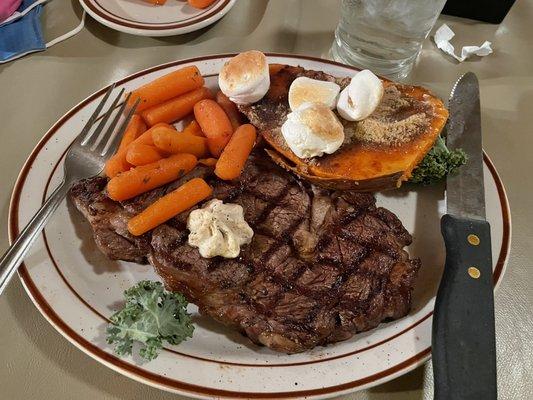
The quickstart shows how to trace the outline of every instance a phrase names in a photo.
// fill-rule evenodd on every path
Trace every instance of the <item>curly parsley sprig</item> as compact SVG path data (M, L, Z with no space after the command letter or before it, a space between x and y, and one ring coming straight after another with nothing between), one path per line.
M445 178L448 174L452 174L456 173L458 168L467 163L467 155L462 149L450 150L447 147L443 138L439 135L433 147L426 155L413 171L412 175L409 181L413 183L417 183L427 185L438 182Z
M158 356L164 342L175 345L191 337L194 329L190 316L186 310L187 302L182 294L165 291L161 282L142 281L124 292L126 303L124 308L111 316L111 322L107 329L107 342L115 345L115 352L120 356L131 355L133 342L137 341L143 344L139 352L140 356L147 360L152 360Z

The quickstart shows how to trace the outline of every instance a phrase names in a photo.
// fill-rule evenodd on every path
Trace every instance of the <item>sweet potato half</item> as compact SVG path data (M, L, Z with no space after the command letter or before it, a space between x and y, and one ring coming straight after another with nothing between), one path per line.
M258 128L261 135L271 147L267 152L275 162L305 179L320 186L337 189L347 189L359 191L376 191L397 188L411 176L412 171L430 149L445 125L448 113L442 101L422 87L404 85L383 80L385 87L392 85L401 93L401 97L421 106L415 111L424 113L427 122L423 129L406 142L393 144L375 143L353 139L348 141L335 153L311 159L299 159L288 147L281 133L280 128L289 112L287 98L288 90L292 81L299 76L307 76L314 79L335 81L344 88L348 83L346 78L335 78L322 72L305 70L300 67L285 66L274 73L271 77L271 87L269 92L260 102L250 106L240 108ZM403 118L402 115L409 114L409 110L403 110L393 118ZM356 123L345 122L345 127Z

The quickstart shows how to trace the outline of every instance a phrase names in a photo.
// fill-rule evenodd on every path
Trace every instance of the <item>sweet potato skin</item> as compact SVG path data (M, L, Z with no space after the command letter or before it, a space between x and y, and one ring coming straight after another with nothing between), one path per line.
M264 149L274 162L286 170L299 176L303 179L313 184L327 189L340 190L348 190L360 192L376 192L398 188L402 172L395 173L358 181L351 179L324 177L312 175L291 165L281 154L271 149Z

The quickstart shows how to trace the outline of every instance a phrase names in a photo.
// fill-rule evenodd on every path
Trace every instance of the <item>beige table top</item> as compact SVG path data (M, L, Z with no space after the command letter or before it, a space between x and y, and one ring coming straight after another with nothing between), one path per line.
M167 61L213 53L232 52L253 48L269 51L326 56L333 38L333 31L338 19L338 0L238 0L234 8L216 25L188 35L166 38L143 38L115 32L88 18L86 28L77 36L48 50L0 67L0 208L0 222L4 228L0 241L0 250L7 247L7 214L11 188L25 159L44 132L67 110L89 94L109 83L133 72ZM500 399L533 399L533 215L533 182L531 178L533 138L531 118L533 102L533 0L518 0L504 22L498 26L447 17L441 17L458 33L456 45L479 44L486 40L492 41L495 52L487 58L458 64L443 56L428 40L410 80L427 86L445 98L453 82L462 72L475 71L481 82L481 99L485 148L495 163L507 188L513 217L513 238L511 256L507 272L496 298ZM0 358L0 399L174 399L179 397L135 382L97 363L70 344L46 322L25 294L18 279L14 279L0 301ZM346 396L351 399L432 399L431 365L426 365L398 379L370 390ZM81 12L77 0L49 2L43 15L46 37L52 38L77 25Z

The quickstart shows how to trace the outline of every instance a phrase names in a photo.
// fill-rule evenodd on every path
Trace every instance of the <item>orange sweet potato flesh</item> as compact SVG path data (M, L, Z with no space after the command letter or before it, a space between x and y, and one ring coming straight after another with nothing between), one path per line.
M335 153L314 159L312 163L297 157L287 146L279 128L260 132L264 138L275 151L269 150L268 152L275 162L305 179L318 185L330 188L361 191L376 191L397 188L411 176L412 171L430 149L445 125L448 116L448 112L441 100L434 96L426 89L414 86L396 85L402 94L424 102L430 108L426 115L430 118L428 127L422 132L409 142L395 146L391 146L354 142L344 145ZM390 85L390 81L384 81L384 85Z

